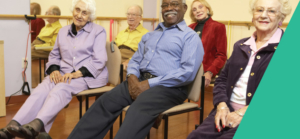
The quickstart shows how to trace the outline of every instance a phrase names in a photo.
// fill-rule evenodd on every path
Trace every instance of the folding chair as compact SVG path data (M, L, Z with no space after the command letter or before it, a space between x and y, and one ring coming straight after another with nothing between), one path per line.
M106 66L108 70L109 73L108 82L109 83L115 86L119 83L120 68L121 62L121 54L117 46L113 44L107 43L106 48L108 60L106 64ZM78 98L85 96L86 98L86 110L88 110L89 96L100 95L113 89L115 87L109 86L104 86L102 87L93 89L89 89L81 92L76 95ZM82 99L79 99L80 103L80 119L82 116Z
M203 122L204 102L204 92L205 78L203 75L203 65L201 65L193 82L188 85L188 99L193 101L196 102L199 100L200 93L201 91L201 98L200 96L201 102L199 107L198 104L190 102L186 102L182 104L175 106L165 111L158 116L158 118L162 117L162 120L163 118L165 123L164 130L164 139L167 139L168 137L168 128L169 116L171 116L189 112L198 110L200 111L199 124ZM129 108L131 106L127 106L122 110L126 112ZM122 123L122 112L120 115L120 127ZM149 133L147 136L148 139L150 138L150 137ZM195 125L195 127L196 129L198 125Z
M44 68L45 71L46 66L47 61L48 63L48 58L38 58L39 62L39 76L40 74L39 81L41 84L42 80L42 73L41 69L42 65L41 62L43 59L44 66L43 64ZM54 46L45 46L41 47L35 47L36 50L44 50L53 49ZM45 73L44 76L46 75Z
M107 43L106 46L106 48L108 60L106 64L109 74L108 81L110 84L115 86L120 83L119 82L120 69L122 68L121 61L121 54L117 46L112 43ZM89 89L81 92L76 95L79 101L80 101L79 112L79 118L83 117L82 116L82 97L85 96L86 102L86 111L88 110L89 106L89 98L90 96L101 95L113 89L115 87L109 86L104 86L102 87L93 89ZM110 134L110 138L112 138L113 134L113 128L112 126ZM121 68L120 66L121 64Z

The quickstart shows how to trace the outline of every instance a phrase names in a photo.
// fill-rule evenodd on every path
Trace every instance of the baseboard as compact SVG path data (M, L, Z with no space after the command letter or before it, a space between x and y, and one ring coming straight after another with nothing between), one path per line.
M11 104L24 103L29 96L27 95L20 95L16 96L11 96L10 100L8 104ZM7 102L9 98L10 97L6 97L6 104Z

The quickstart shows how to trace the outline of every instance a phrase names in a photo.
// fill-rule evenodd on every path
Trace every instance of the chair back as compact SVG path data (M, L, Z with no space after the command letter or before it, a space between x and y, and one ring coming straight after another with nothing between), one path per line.
M108 60L107 61L106 66L108 70L109 75L108 82L116 86L119 82L120 69L121 61L121 55L120 51L117 46L113 43L107 42L106 44L106 48Z
M203 69L203 64L201 64L201 65L193 82L188 85L188 99L193 100L191 101L197 102L199 100L200 94L200 93L204 93L205 92L201 92L202 78L204 72Z

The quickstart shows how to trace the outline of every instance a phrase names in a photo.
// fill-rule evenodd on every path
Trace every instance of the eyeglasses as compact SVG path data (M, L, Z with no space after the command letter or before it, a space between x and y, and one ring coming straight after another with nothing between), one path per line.
M126 16L128 17L131 16L133 17L142 16L140 15L128 13L126 13Z
M82 10L79 8L75 8L75 12L78 14L81 12L82 17L83 16L87 16L89 13L90 12L84 11L80 11Z
M169 4L171 8L177 8L181 3L176 2L172 2L168 4L166 3L162 4L161 7L163 9L167 9L169 6Z
M269 9L265 10L264 8L260 7L254 9L254 14L257 15L261 15L265 12L263 11L266 11L268 16L272 17L276 16L276 14L280 12L280 11L273 9Z

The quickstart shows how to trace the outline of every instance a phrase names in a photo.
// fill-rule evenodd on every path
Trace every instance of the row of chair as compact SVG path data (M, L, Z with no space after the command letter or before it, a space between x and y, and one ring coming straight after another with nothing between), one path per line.
M168 125L169 119L168 121L169 116L171 116L180 114L188 112L200 110L199 122L199 126L201 122L202 124L203 119L204 105L204 81L205 79L203 75L203 66L201 65L196 76L194 80L191 84L188 85L188 102L186 102L180 105L178 105L167 110L162 113L157 117L159 118L164 119L164 139L168 139ZM78 99L80 103L79 109L80 119L82 115L82 98L85 97L86 101L86 111L88 110L89 104L89 97L97 95L98 96L100 96L105 93L111 90L121 82L123 81L123 66L121 63L121 55L120 51L116 45L112 42L113 43L108 43L106 44L106 48L108 59L106 65L109 72L109 74L108 83L114 86L106 86L94 89L91 89L83 91L77 94ZM121 113L120 116L120 126L121 126L123 118L123 113ZM112 139L113 137L113 126L110 131L110 138ZM125 112L131 107L129 105L122 110ZM196 102L200 99L200 106L197 105L199 104L193 103L194 102ZM147 135L148 139L150 138L149 134ZM198 124L194 127L197 128ZM160 122L160 119L156 120ZM119 79L120 77L120 81L119 83ZM193 102L189 102L192 100ZM201 98L200 96L201 93Z
M160 114L157 119L158 123L156 125L157 127L160 123L161 119L164 119L164 139L168 139L168 128L169 116L177 115L180 114L192 111L200 110L199 124L203 122L204 102L204 85L203 66L201 65L193 82L189 84L188 89L188 102L178 105L167 110ZM105 93L110 91L116 86L123 81L123 66L121 63L121 55L120 51L116 45L112 42L106 44L106 48L108 60L106 64L107 68L109 72L108 82L111 86L104 86L99 88L91 89L86 90L81 92L76 95L79 101L79 118L83 117L82 116L82 106L83 100L85 97L86 105L86 112L89 107L89 97L94 96L98 97ZM113 127L111 127L110 132L110 138L113 139ZM123 112L120 115L120 127L123 119ZM122 110L125 112L131 107L129 105ZM200 106L197 104L189 101L197 102L200 97ZM150 138L150 133L147 136L148 139ZM199 96L201 91L201 97ZM195 128L198 126L197 124ZM45 59L44 62L45 64ZM41 67L41 62L40 65ZM41 68L40 71L41 73Z

